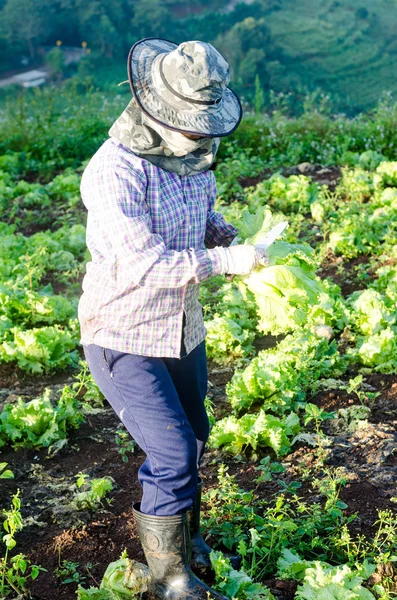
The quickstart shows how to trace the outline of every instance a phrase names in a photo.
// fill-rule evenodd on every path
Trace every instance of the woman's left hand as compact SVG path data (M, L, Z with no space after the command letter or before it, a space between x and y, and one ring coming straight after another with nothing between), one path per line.
M263 246L259 244L254 246L257 253L258 259L259 264L263 266L267 266L270 264L270 260L268 251L266 246Z

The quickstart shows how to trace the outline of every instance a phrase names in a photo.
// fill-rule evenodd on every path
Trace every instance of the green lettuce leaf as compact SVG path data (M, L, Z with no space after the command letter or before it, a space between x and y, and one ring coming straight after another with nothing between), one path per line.
M271 447L278 456L285 454L290 450L290 441L288 435L299 432L299 424L291 416L280 418L267 414L264 410L260 410L257 414L246 414L239 418L233 416L229 416L217 421L212 430L209 444L213 447L223 447L228 451L234 454L239 454L248 447L255 450L259 447Z
M248 288L254 295L258 308L258 314L259 318L258 329L264 333L275 335L293 330L305 324L309 307L316 304L324 290L320 280L309 275L306 269L297 266L277 265L255 270L245 277L244 281Z
M378 333L365 337L360 338L357 347L348 349L347 354L352 360L364 366L373 368L373 370L385 373L397 373L397 327L387 327Z
M366 561L358 568L354 569L346 565L332 566L325 562L319 561L310 561L302 560L299 555L288 549L284 548L278 561L278 574L279 578L296 579L302 582L299 586L295 597L300 600L375 600L375 596L367 589L362 586L363 581L369 578L375 570L375 566Z
M391 324L395 323L396 319L396 311L388 308L386 300L381 293L373 289L365 289L367 290L355 292L348 297L348 306L350 309L350 321L359 332L365 335L371 335L381 331Z
M147 591L147 582L149 575L149 571L147 566L128 558L124 552L120 559L109 564L104 574L100 587L101 590L106 590L112 600L131 600L134 598L140 598L142 593Z

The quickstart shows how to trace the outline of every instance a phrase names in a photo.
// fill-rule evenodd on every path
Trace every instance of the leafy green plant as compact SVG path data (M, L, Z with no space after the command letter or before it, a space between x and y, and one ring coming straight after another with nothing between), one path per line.
M118 446L118 453L121 455L123 462L128 462L128 453L134 454L136 447L135 440L131 438L129 432L122 428L118 428L116 431L115 438L116 445Z
M397 327L387 327L379 332L365 337L359 337L356 347L348 349L347 354L352 362L362 366L363 372L368 372L375 371L385 373L397 373Z
M285 549L278 562L278 575L283 578L293 577L301 582L297 591L296 598L303 600L375 600L375 596L367 589L362 586L363 582L371 576L376 568L367 561L354 570L348 565L331 566L325 562L317 561L305 561L288 549Z
M214 447L224 446L230 452L238 454L248 448L255 451L259 448L268 446L281 456L289 451L293 443L302 439L302 433L299 424L299 419L296 412L303 406L307 393L314 394L322 378L343 374L347 366L347 360L339 354L336 343L318 337L314 334L297 333L286 337L273 349L261 351L242 372L237 370L227 388L228 398L236 415L227 416L216 423L211 433L210 444ZM247 409L258 409L257 412L247 413ZM310 417L305 424L310 424Z
M297 332L286 337L274 348L260 351L244 370L237 370L227 388L228 399L234 411L238 413L260 403L261 407L278 415L294 408L296 403L305 400L308 390L312 395L316 391L319 381L323 378L342 375L347 367L346 359L339 354L336 343L319 337L313 333Z
M306 426L313 421L315 425L316 438L318 449L318 460L320 464L323 464L326 457L326 453L324 445L325 437L323 431L322 433L321 424L326 420L335 418L335 413L325 411L313 404L309 403L304 406L305 413L304 422L305 427Z
M82 360L79 362L80 370L74 377L74 384L64 386L62 390L62 398L76 399L80 402L83 412L88 413L94 413L103 407L105 399L94 380L86 362Z
M232 568L229 559L220 552L216 552L212 551L210 556L211 562L215 575L215 584L214 588L220 592L233 600L274 600L273 594L262 584L253 582L249 576L242 570L238 571Z
M317 303L320 295L326 293L320 281L315 275L315 262L312 248L306 244L293 244L283 241L276 241L268 249L270 260L269 266L258 268L242 279L254 297L257 305L259 318L258 329L262 332L275 334L286 333L303 325L307 317L309 307ZM239 223L239 233L244 241L249 244L259 244L273 226L286 219L281 215L272 215L271 211L260 205L254 214L245 209Z
M8 463L4 462L3 462L1 463L0 464L0 479L10 479L14 478L14 474L10 469L6 469L6 467Z
M124 550L121 555L120 559L109 564L105 572L99 589L92 587L86 590L80 585L77 591L77 596L78 600L127 600L135 598L141 598L142 594L147 591L147 583L149 571L147 566L137 562L128 558L127 552Z
M242 151L235 148L230 144L227 148L227 155L222 162L218 165L216 170L217 186L217 192L218 202L222 201L226 202L243 196L243 189L238 178L247 177L252 177L263 171L263 161L250 149Z
M285 482L281 480L277 481L280 485L283 493L288 494L286 493L293 494L297 494L297 492L302 486L302 484L298 481Z
M371 553L374 558L375 562L385 562L388 560L392 560L396 563L397 541L397 516L390 510L378 510L378 518L374 525L377 526L376 534L369 546L372 546Z
M332 469L328 468L323 470L321 478L317 478L313 479L313 487L318 490L326 498L326 502L324 508L333 517L342 519L343 513L342 511L348 508L346 504L340 500L339 496L342 487L346 485L347 481L342 472L342 469Z
M225 363L252 354L254 350L253 341L255 336L255 332L244 328L240 322L216 313L211 320L204 322L207 330L206 345L208 349L207 356L219 363Z
M264 483L272 481L273 475L275 474L284 473L286 470L282 464L278 462L271 462L270 456L265 456L267 457L262 458L256 468L256 470L260 471L260 475L256 479L256 483Z
M60 565L60 566L56 568L54 572L56 576L60 581L64 585L72 583L79 584L84 582L87 578L87 576L79 571L79 562L75 562L66 560L63 560ZM91 563L87 563L86 567L87 573L95 566Z
M346 523L341 523L339 534L339 539L335 545L344 555L349 564L353 565L358 561L371 560L376 566L381 568L386 565L396 563L397 535L397 519L395 514L389 510L377 510L378 517L373 525L374 533L373 537L369 538L361 534L353 535L350 531Z
M356 431L360 428L366 427L368 423L368 418L371 412L370 408L364 405L352 405L347 407L338 409L337 414L337 418L342 420L347 431L354 433Z
M293 412L279 418L266 413L262 408L258 413L254 414L245 413L240 419L234 416L226 417L218 421L214 426L211 432L209 443L211 447L223 447L229 452L233 454L239 454L248 449L255 451L260 448L270 447L278 456L284 455L291 449L291 438L300 431L299 417Z
M23 180L14 183L10 178L6 178L0 171L0 181L8 185L0 186L0 217L4 220L11 222L29 232L30 229L34 230L38 227L50 227L53 223L53 210L48 210L52 203L51 199L46 188L39 183L29 183ZM54 205L50 208L54 209Z
M27 328L37 325L50 324L57 323L67 325L71 317L75 316L75 307L73 303L65 297L53 294L52 286L50 284L37 291L29 289L23 289L11 281L0 284L0 306L3 318L7 319L15 325L23 326ZM2 337L6 338L8 333L4 329ZM11 334L11 326L9 330Z
M389 325L393 325L396 321L395 307L390 301L379 292L370 288L363 291L355 292L348 297L348 306L350 309L349 322L361 335L372 335L381 331Z
M78 354L75 349L77 344L76 334L58 325L25 330L15 326L9 331L12 335L8 341L4 341L0 346L0 362L15 362L20 368L32 373L38 374L72 366L76 366L78 362Z
M230 283L223 284L209 299L206 294L202 294L202 298L206 301L205 324L207 330L206 345L208 357L219 363L227 363L248 357L253 354L254 350L253 344L256 333L257 320L255 303L245 286L238 287Z
M338 188L341 200L336 203L335 209L328 216L327 241L326 246L338 254L351 258L370 253L375 255L381 252L386 244L395 237L395 220L397 208L393 200L394 196L393 190L383 189L382 177L377 174L372 174L360 169L349 170L345 169L343 173L343 180ZM361 209L365 201L365 210Z
M47 571L38 565L32 565L25 555L20 553L11 557L9 555L10 551L16 547L17 542L15 538L16 533L24 527L20 510L21 506L20 495L20 490L15 494L13 495L10 509L2 512L5 518L3 522L3 528L6 533L2 536L1 540L5 546L5 552L4 557L0 558L0 594L5 596L12 592L25 595L28 591L27 586L29 580L35 580L41 571Z
M359 400L362 406L372 406L375 400L380 394L380 392L369 391L366 386L363 382L363 376L360 374L353 378L349 379L349 385L342 388L345 389L348 394L354 393Z
M393 162L383 161L376 167L376 173L381 174L383 184L387 186L397 186L397 162L395 161Z
M283 176L279 173L275 173L270 177L259 183L248 196L250 207L253 208L258 205L268 205L273 209L284 213L297 212L307 212L312 204L316 199L318 192L318 187L316 183L312 183L310 178L303 175L292 175L288 178Z
M107 494L113 489L113 480L108 477L99 478L90 480L87 474L80 473L75 477L77 478L76 485L78 489L83 488L82 491L76 492L73 498L72 502L76 509L77 510L82 510L86 509L94 511L96 509L101 505L103 499L105 499Z
M324 504L306 502L296 493L299 488L295 486L290 488L290 494L278 492L272 501L259 500L254 491L248 492L238 486L235 477L228 474L225 467L221 466L218 473L219 487L207 491L203 497L208 507L204 515L204 521L215 547L222 545L231 550L235 547L243 557L243 568L249 576L259 580L275 573L277 561L285 547L295 548L309 560L318 559L336 561L346 561L349 555L346 545L341 543L340 532L355 519L355 515L345 517L344 510L346 506L339 499L339 493L344 480L339 473L325 472L322 478L316 484L325 500ZM359 558L356 552L352 562ZM288 488L289 484L285 483L284 487Z
M216 548L221 544L230 550L238 544L243 535L246 528L255 525L257 518L257 514L254 507L255 501L253 491L248 491L239 487L236 482L236 478L228 473L228 467L222 463L218 469L218 487L209 489L204 493L203 498L208 507L208 511L204 514L204 520L206 527L206 531L216 539Z
M6 404L0 415L0 447L10 443L14 447L32 447L36 448L47 447L66 439L68 428L77 428L84 420L78 401L73 397L62 396L54 407L50 399L50 390L48 387L41 397L25 402L19 398L16 404Z
M15 362L21 369L38 374L77 365L78 355L76 348L79 338L76 301L54 293L52 284L43 285L45 278L67 282L76 277L84 267L85 239L85 229L83 225L62 226L55 232L40 232L30 236L15 233L15 227L0 222L0 262L2 275L0 281L0 362Z

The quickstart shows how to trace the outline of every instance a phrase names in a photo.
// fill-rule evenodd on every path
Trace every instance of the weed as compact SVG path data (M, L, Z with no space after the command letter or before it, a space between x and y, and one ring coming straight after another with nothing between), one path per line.
M62 560L61 565L54 570L56 577L62 582L60 583L64 585L72 583L79 584L83 583L87 579L87 575L84 574L79 571L79 562L75 562L66 560ZM91 569L95 566L91 563L87 563L85 567L88 574L92 577L90 573Z
M381 394L378 392L372 392L367 390L365 385L363 382L363 375L360 374L353 379L349 379L349 386L342 386L342 389L345 389L348 394L354 393L359 400L362 406L367 406L372 407L376 398Z
M269 482L272 481L273 475L285 472L285 467L279 462L271 462L270 458L271 457L267 456L260 460L258 467L256 467L256 470L261 471L260 475L256 478L256 482L259 483Z
M88 488L75 493L72 503L75 506L76 510L93 510L97 509L103 499L105 499L107 493L113 489L112 478L106 477L89 480L89 476L86 474L80 473L76 475L77 480L76 485L78 489L83 487ZM110 499L106 501L110 504Z
M305 415L304 422L305 426L314 421L315 426L316 436L318 451L317 450L318 465L321 466L323 465L326 458L327 454L325 447L325 442L326 438L324 434L321 429L321 424L326 420L334 418L335 414L334 412L328 412L324 411L313 404L309 403L305 405Z
M128 453L134 454L136 448L136 444L135 440L131 438L131 436L128 431L121 427L116 430L115 439L116 444L118 447L118 453L121 455L123 462L128 462Z
M0 595L5 596L14 591L18 595L24 595L28 592L27 587L28 580L35 580L41 571L47 570L37 565L32 565L25 555L21 553L11 557L9 555L10 551L14 549L17 543L15 537L16 533L24 527L20 510L21 506L20 495L20 490L15 494L12 498L12 504L9 510L3 512L5 519L3 523L3 528L6 532L2 537L2 541L6 547L4 557L0 559Z

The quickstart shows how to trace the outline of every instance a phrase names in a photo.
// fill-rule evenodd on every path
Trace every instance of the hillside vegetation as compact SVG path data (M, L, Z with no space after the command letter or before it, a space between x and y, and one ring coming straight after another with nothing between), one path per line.
M341 2L330 0L319 2L315 0L283 0L278 9L273 10L266 16L266 24L270 30L272 42L276 54L280 54L278 59L267 64L270 87L281 90L298 89L302 85L312 88L317 86L332 95L338 96L349 104L362 109L374 104L383 89L395 91L397 87L397 41L395 35L397 24L397 3L392 0L345 0Z
M87 55L79 66L62 67L60 60L57 68L69 77L77 70L81 76L90 75L96 83L115 86L125 74L125 60L131 44L144 37L163 37L179 43L186 40L198 39L210 42L226 57L231 67L231 87L241 95L243 101L252 105L259 88L264 92L266 105L281 102L294 110L309 92L317 96L320 91L332 98L337 109L352 114L373 107L383 91L395 91L397 87L397 43L395 35L397 23L397 2L393 0L339 0L257 0L251 3L220 0L210 3L206 0L183 2L176 0L115 0L108 2L96 0L0 0L0 71L20 67L22 63L35 66L44 60L43 46L50 47L57 43L73 46L87 45ZM57 64L57 60L52 57L52 65Z

